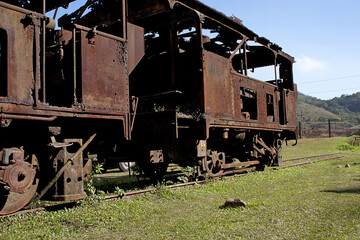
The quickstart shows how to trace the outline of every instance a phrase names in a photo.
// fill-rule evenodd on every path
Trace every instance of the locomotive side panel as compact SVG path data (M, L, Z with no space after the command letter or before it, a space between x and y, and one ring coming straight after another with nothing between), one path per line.
M129 102L127 68L127 47L126 42L98 35L91 39L87 37L89 33L86 31L81 31L81 50L82 93L82 103L86 109L96 109L120 112L128 112L129 106Z
M266 127L278 127L279 120L278 115L278 105L276 101L278 97L278 92L275 91L275 86L262 82L237 74L233 74L235 94L236 118L240 121L251 121L253 120L266 125Z
M287 124L292 126L296 127L296 122L297 124L296 117L296 111L297 93L297 88L295 83L294 85L294 91L288 91L287 94L286 102L287 110Z
M3 33L2 42L2 47L7 49L6 57L2 57L2 60L6 61L6 65L2 62L2 66L7 66L7 70L1 69L3 71L7 71L6 79L1 79L2 87L8 88L5 90L1 90L3 97L7 97L5 101L19 103L17 104L32 105L33 103L33 97L32 99L34 84L34 77L33 66L34 54L33 50L34 40L34 26L26 26L23 22L26 16L25 14L0 7L0 30L1 28Z
M285 129L289 127L293 129L296 124L296 117L294 118L296 92L285 89L278 91L276 85L254 79L238 73L234 70L231 70L231 61L228 59L209 51L204 50L203 56L204 68L204 82L205 114L211 124L222 125L228 125L240 127L244 127L268 129Z
M211 52L205 51L203 52L204 70L204 81L205 109L205 113L213 117L218 116L224 118L233 118L234 114L233 91L233 87L232 80L230 77L230 72L229 63L228 59Z

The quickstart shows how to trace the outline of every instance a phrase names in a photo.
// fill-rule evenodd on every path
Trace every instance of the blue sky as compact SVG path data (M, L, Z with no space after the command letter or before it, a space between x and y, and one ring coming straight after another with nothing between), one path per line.
M204 3L224 13L229 16L234 15L242 20L244 25L259 35L265 37L282 47L284 51L293 56L297 61L294 66L294 78L300 92L322 99L329 99L346 94L360 92L360 26L360 13L360 0L304 0L300 1L290 0L253 0L249 1L235 0L200 0ZM86 1L79 0L70 5L72 9Z
M243 20L243 24L258 34L267 38L281 46L284 51L295 57L296 61L294 68L294 78L300 92L322 99L329 99L346 94L360 92L360 26L360 13L360 0L304 0L300 1L290 0L254 0L250 1L232 0L201 0L206 4L228 15L234 15Z

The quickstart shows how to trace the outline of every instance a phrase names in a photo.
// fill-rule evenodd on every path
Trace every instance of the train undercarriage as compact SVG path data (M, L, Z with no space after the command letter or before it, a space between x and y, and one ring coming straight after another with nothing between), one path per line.
M79 125L71 127L66 131L64 126L34 122L30 124L31 128L25 127L23 122L14 121L9 126L1 128L1 135L7 140L2 143L0 154L0 191L1 197L0 214L4 215L21 209L32 200L46 199L60 201L82 199L86 197L82 184L91 177L91 159L84 158L89 151L94 152L101 156L116 156L138 162L139 166L147 176L159 180L165 173L169 163L176 163L182 166L191 166L195 168L198 177L212 177L238 173L253 170L262 170L267 165L277 165L281 156L281 134L263 131L256 131L233 128L212 128L210 138L206 140L178 140L152 145L129 144L127 148L121 147L115 150L116 140L104 142L111 139L111 134L103 129L93 129L96 136L85 136L90 132L80 130ZM119 142L116 146L123 146Z

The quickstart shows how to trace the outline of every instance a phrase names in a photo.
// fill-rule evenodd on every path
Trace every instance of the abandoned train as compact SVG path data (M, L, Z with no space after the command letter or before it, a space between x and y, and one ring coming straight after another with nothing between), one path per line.
M238 18L228 17L196 0L91 0L74 12L60 17L57 24L62 28L56 29L54 20L45 15L49 11L67 6L73 0L13 1L0 1L0 118L1 122L0 171L0 214L5 214L22 209L33 197L54 200L72 200L84 198L83 182L90 176L92 162L83 156L86 152L96 153L99 158L121 161L137 161L143 172L150 175L162 175L171 161L181 165L194 167L199 175L206 174L212 176L231 174L279 163L282 140L296 138L296 124L295 105L297 97L296 86L293 81L292 66L294 60L277 45L247 29Z

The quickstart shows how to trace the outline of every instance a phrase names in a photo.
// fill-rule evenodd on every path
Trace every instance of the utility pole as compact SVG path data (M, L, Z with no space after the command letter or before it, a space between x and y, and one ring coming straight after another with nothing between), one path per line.
M331 138L331 121L332 120L328 119L328 126L329 134L329 138Z
M302 136L302 127L303 117L303 113L301 110L301 118L299 122L299 137L301 140Z

